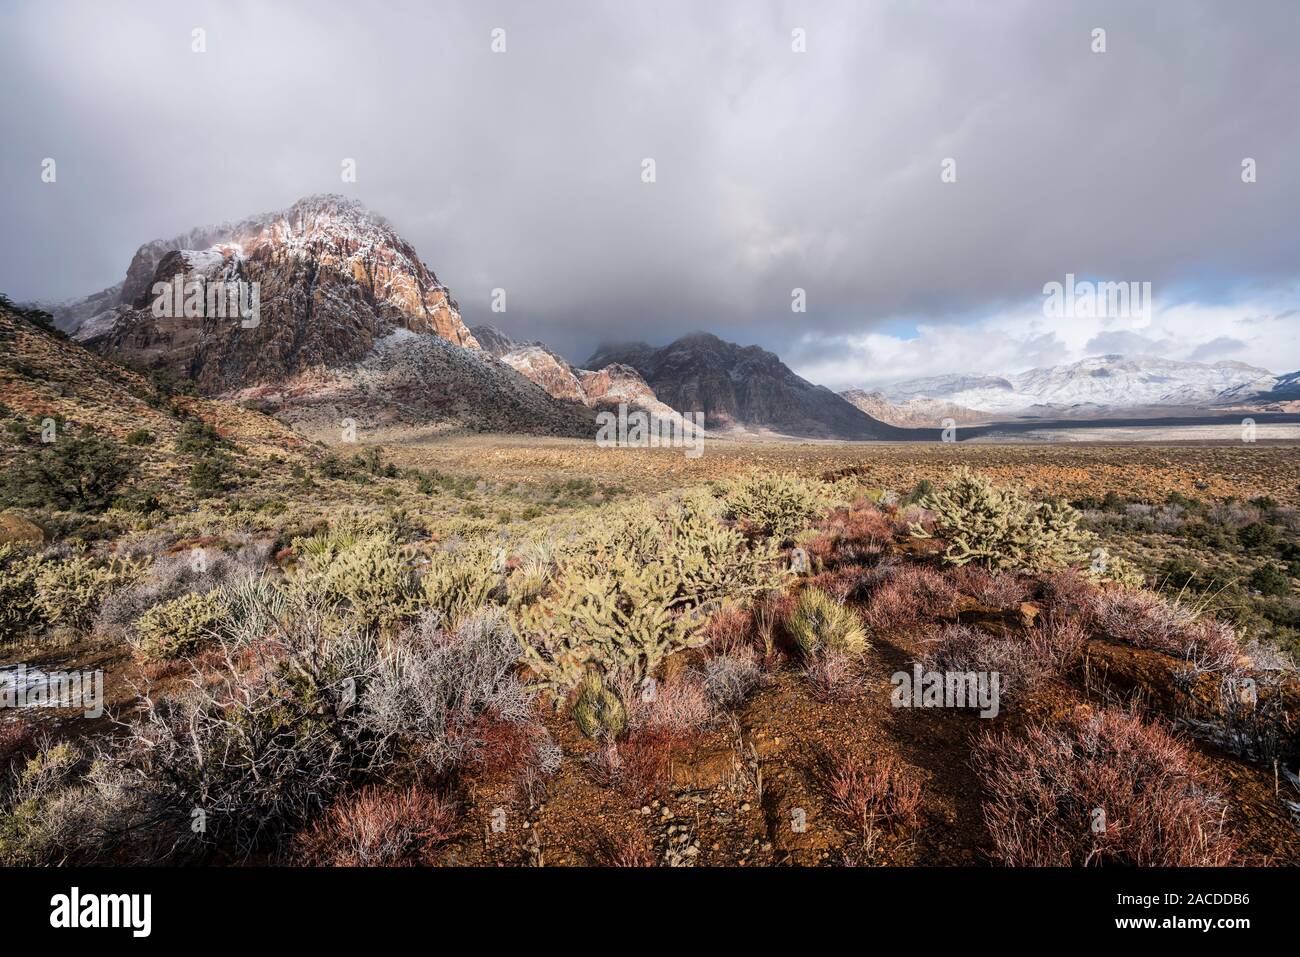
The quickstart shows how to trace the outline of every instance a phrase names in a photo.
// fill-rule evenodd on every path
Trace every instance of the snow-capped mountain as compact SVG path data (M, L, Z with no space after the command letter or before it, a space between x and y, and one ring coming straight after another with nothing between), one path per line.
M306 197L287 209L143 244L135 253L122 283L84 299L47 306L63 329L92 349L193 381L202 394L255 403L289 421L315 426L349 417L364 425L431 425L443 428L593 436L596 416L590 409L555 399L525 375L487 354L466 326L448 289L393 227L358 202L335 194ZM199 295L191 313L188 289L211 290L217 282L245 289L258 291L254 316L232 311L218 300ZM176 292L169 303L166 283Z
M333 194L303 198L287 210L251 217L238 223L200 228L172 239L148 242L136 251L112 308L88 315L94 304L76 308L65 304L55 313L57 321L76 338L108 353L194 380L201 392L215 394L282 379L303 369L357 361L369 352L376 341L399 329L436 335L460 346L477 346L447 289L387 222L354 200ZM155 288L180 276L184 284L224 282L258 284L259 312L253 323L201 308L198 315L185 315L179 308L156 310Z
M1065 365L1034 369L1008 376L939 376L900 382L884 387L885 395L894 402L924 399L948 401L969 409L1005 415L1028 414L1097 415L1118 409L1159 406L1201 408L1222 404L1227 394L1249 395L1270 390L1279 379L1267 370L1231 360L1210 364L1165 359L1150 356L1128 357L1108 354Z

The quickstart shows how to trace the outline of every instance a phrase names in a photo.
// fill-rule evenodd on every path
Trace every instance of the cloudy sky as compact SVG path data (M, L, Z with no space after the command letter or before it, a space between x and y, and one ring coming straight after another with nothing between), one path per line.
M660 343L697 328L776 350L802 375L840 389L941 372L1011 372L1109 351L1249 362L1282 372L1300 368L1300 10L1295 0L779 2L291 2L93 2L0 5L0 221L0 290L19 300L77 296L120 282L134 249L145 240L288 205L311 192L352 194L392 221L454 292L469 323L491 322L518 336L544 339L580 362L600 340L635 338ZM1140 319L1045 317L1042 286L1066 277L1152 283L1154 310ZM494 287L507 289L508 313L489 312ZM357 182L340 182L343 159L356 159ZM791 311L792 289L806 289L807 312ZM44 158L57 160L57 182L41 182ZM656 182L642 182L643 159L654 158ZM1242 182L1243 159L1255 160L1256 182ZM206 53L192 51L194 29L205 30ZM955 160L956 182L942 182L944 160ZM490 49L496 28L505 31L505 52ZM1105 29L1105 52L1093 52L1095 29Z

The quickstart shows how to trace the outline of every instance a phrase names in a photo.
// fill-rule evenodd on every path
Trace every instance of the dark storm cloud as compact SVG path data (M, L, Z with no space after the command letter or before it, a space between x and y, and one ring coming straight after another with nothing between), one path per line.
M83 294L118 281L140 241L285 205L310 192L350 192L390 219L452 288L469 322L493 321L517 334L547 339L579 359L601 338L660 340L701 327L795 356L823 338L860 336L898 319L953 326L1025 304L1066 274L1152 282L1157 293L1204 284L1266 290L1297 278L1300 132L1293 99L1300 86L1300 7L1290 0L1241 4L1194 0L1158 2L596 3L8 3L0 11L0 97L5 119L0 289L22 299ZM509 313L495 317L486 308L494 286L508 289ZM790 312L791 288L807 289L808 313ZM340 183L342 158L357 159L358 183ZM42 158L57 159L58 183L40 182ZM1241 183L1242 158L1258 161L1258 183ZM658 182L641 183L642 158L656 159ZM957 182L940 183L940 162L956 159ZM206 29L207 53L190 52L193 28ZM1090 52L1093 28L1106 29L1107 53ZM490 52L494 27L506 29L507 53ZM806 29L807 53L791 52L792 29ZM1026 338L1026 364L1045 353Z

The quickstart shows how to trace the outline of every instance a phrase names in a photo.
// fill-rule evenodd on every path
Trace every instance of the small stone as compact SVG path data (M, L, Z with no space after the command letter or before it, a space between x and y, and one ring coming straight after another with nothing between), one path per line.
M741 804L741 812L747 812L751 810L751 805L747 802Z
M643 815L649 815L651 812L651 808L648 806L643 806L639 812Z

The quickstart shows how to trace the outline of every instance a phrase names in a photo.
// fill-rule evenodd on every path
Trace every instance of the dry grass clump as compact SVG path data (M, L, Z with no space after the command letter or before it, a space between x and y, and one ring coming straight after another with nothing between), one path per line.
M785 625L796 645L805 657L810 657L820 650L825 649L851 656L860 656L868 646L867 632L854 611L818 588L807 588L801 594Z
M1186 748L1162 729L1122 710L1110 709L1093 713L1082 712L1058 723L1030 727L1020 732L986 733L975 748L974 765L989 795L984 814L998 861L1011 866L1220 866L1231 862L1236 844L1223 828L1225 804L1208 775L1199 768Z
M1093 613L1098 632L1107 637L1140 648L1161 652L1187 661L1204 670L1225 671L1233 667L1242 653L1233 628L1226 623L1199 617L1195 609L1176 601L1171 602L1152 592L1110 587L1097 593L1093 600Z
M751 647L742 647L728 653L715 655L706 659L703 666L704 682L708 696L716 708L722 711L732 710L740 706L762 685L763 673L758 653Z
M414 785L404 789L370 787L334 803L310 832L300 838L299 846L306 862L323 866L364 867L418 866L435 864L440 847L456 836L458 811L454 802L440 793Z

